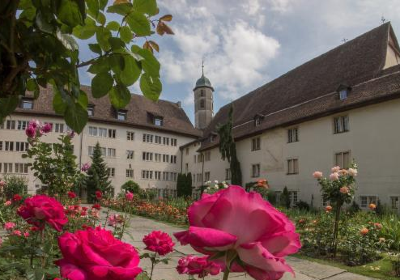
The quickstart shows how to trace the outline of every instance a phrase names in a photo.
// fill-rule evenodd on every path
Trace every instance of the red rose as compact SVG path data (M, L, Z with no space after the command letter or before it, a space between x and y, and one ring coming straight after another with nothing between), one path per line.
M100 210L101 208L100 204L95 204L91 206L93 207L91 208L95 209Z
M103 194L102 193L101 191L96 191L95 194L97 199L101 199Z
M71 191L68 192L68 197L72 199L76 198L77 195L73 192Z
M68 232L59 237L58 242L63 258L55 263L60 266L61 276L70 280L134 280L136 276L143 271L138 266L140 260L136 250L132 245L123 242L115 238L110 231L98 227L95 229L89 228L86 230L80 230L73 233Z
M22 198L19 194L15 194L13 197L13 201L17 202L18 201L22 200Z
M147 250L155 252L162 256L167 254L173 251L174 243L171 238L167 233L160 231L154 231L147 235L143 238L143 242L145 243L146 247Z
M25 200L23 205L18 209L17 213L29 223L36 226L40 229L44 229L45 222L58 231L62 231L62 228L68 221L67 217L65 216L64 209L61 203L55 199L51 197L44 195L36 195Z

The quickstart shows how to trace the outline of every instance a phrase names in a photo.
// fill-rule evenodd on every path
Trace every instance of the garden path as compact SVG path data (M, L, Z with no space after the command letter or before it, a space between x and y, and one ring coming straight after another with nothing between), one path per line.
M326 265L324 265L292 257L288 257L287 262L294 268L296 275L295 279L289 272L285 274L282 280L289 280L293 279L298 280L374 280L372 278L350 273L342 269ZM171 235L175 232L184 230L183 229L172 225L141 217L133 216L123 240L131 244L143 252L144 246L141 240L147 234L154 230L160 230L166 232ZM170 280L185 280L189 278L185 275L179 275L175 268L179 259L183 256L191 254L194 255L198 254L189 246L182 246L176 241L175 252L170 254L171 261L167 264L158 264L154 272L154 279L161 280L161 279ZM230 275L230 279L241 280L252 280L250 276L240 273ZM151 265L149 259L142 260L140 265L145 271L150 271ZM217 276L210 279L222 279Z

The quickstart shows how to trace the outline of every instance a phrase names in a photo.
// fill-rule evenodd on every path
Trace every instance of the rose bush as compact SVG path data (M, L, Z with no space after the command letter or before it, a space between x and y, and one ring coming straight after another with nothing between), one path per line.
M192 204L188 211L190 225L189 230L175 233L175 237L184 245L189 244L198 252L217 258L224 262L228 272L231 268L234 272L246 271L254 278L258 280L267 279L280 279L285 272L293 272L292 268L285 263L284 257L297 252L301 247L299 236L295 231L295 226L285 215L277 210L268 202L262 199L260 195L254 192L248 193L242 188L238 186L230 186L229 188L219 191L212 195L204 194L200 200Z

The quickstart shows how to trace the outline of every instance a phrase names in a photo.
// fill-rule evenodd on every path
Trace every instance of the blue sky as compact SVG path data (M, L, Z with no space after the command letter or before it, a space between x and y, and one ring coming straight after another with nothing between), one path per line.
M175 32L175 36L153 36L160 46L160 53L156 55L162 64L161 75L163 86L162 100L182 101L183 106L190 119L193 120L193 86L201 74L201 60L205 59L205 75L209 78L215 89L214 96L216 113L219 108L234 99L245 94L313 58L341 44L343 39L352 39L381 24L381 16L391 22L395 32L400 34L400 6L398 0L259 0L158 0L161 15L172 14L174 18L170 25ZM81 83L90 84L91 76L81 71ZM84 60L92 57L87 51L82 50L82 56ZM140 93L139 87L134 85L131 92Z

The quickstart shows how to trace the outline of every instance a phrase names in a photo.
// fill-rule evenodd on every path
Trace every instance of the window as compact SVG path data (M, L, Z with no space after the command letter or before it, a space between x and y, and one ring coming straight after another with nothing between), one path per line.
M142 170L142 179L152 179L153 177L153 171L146 170Z
M125 121L127 117L127 112L125 111L118 111L117 114L117 118L118 120Z
M101 152L102 156L106 156L107 149L104 147L100 147Z
M143 134L143 142L152 143L153 143L153 135L149 134Z
M159 153L155 153L155 161L157 162L161 162L161 154Z
M376 204L377 202L377 196L360 196L360 207L365 208L367 208L371 203Z
M105 128L99 128L98 131L99 138L100 137L106 138L107 136L107 129Z
M29 146L29 143L27 142L15 142L16 148L15 146L16 150L16 151L21 152L27 151Z
M205 174L205 181L210 181L210 172L205 172L204 176Z
M342 116L334 118L334 132L335 134L347 132L349 131L349 117L347 116Z
M390 197L391 201L391 208L395 210L399 209L399 197L397 196L392 197L394 196Z
M345 169L348 169L350 166L350 152L346 151L348 152L340 152L335 154L335 162L336 166L339 166Z
M187 162L185 165L185 169L186 173L187 174L189 170L189 166Z
M288 160L287 161L287 167L288 169L287 174L297 174L299 173L298 164L298 159L290 159Z
M55 132L58 133L63 133L64 131L64 124L58 123L56 123L55 126Z
M94 150L94 146L88 146L88 155L91 156L93 155Z
M203 89L200 91L200 96L203 97L205 96L205 93Z
M161 117L155 117L154 120L154 125L159 126L163 126L163 118Z
M21 104L21 108L24 109L33 109L33 100L31 99L22 99Z
M143 151L142 156L143 161L152 161L153 159L153 153L149 152L144 152Z
M253 178L261 176L260 175L260 164L253 164L252 167L252 176Z
M108 132L108 137L111 138L116 138L116 130L114 129L109 129Z
M87 108L88 116L94 116L94 106L89 105Z
M127 155L127 159L133 159L134 157L134 151L130 150L128 150L126 151Z
M189 153L189 148L186 148L186 155L190 154Z
M28 169L29 165L25 163L26 164L22 163L15 163L15 173L26 174L28 174Z
M162 142L162 137L160 136L155 135L155 138L154 139L156 144L161 144Z
M251 151L261 150L260 149L260 137L256 137L258 138L253 138L252 140L251 147Z
M197 182L203 183L203 174L199 173L197 175Z
M199 164L201 162L203 162L203 154L199 154L198 156L198 160Z
M205 107L205 101L206 100L202 99L200 101L200 109L204 109Z
M298 192L296 191L289 191L289 194L291 206L295 206L297 204L298 198Z
M177 146L177 139L173 138L171 138L171 145L173 146Z
M25 130L28 125L28 121L20 121L19 119L17 127L18 130Z
M228 167L228 169L225 169L225 180L230 180L231 178L231 171Z
M169 162L169 155L165 154L163 156L163 162Z
M95 127L89 126L89 135L92 136L97 136L98 132L98 131L97 127Z
M4 150L3 149L3 141L0 141L0 151ZM0 163L0 165L1 165L1 164Z
M107 170L110 177L115 177L115 168L108 168Z
M161 171L154 171L155 179L156 180L161 180Z
M15 128L15 124L17 123L13 120L7 120L6 125L6 129L10 130L14 130Z
M197 155L194 155L194 163L198 162L197 161Z
M5 141L5 151L14 151L14 142L10 141Z
M135 133L131 131L127 131L127 140L131 141L135 141L134 140Z
M348 89L343 89L339 91L339 96L340 100L345 100L348 96Z
M126 177L129 178L134 178L134 170L132 169L126 169Z
M211 151L206 151L205 154L205 161L210 161L211 159Z
M13 167L12 163L5 163L3 164L4 168L4 173L12 173L13 171Z
M177 156L175 155L171 155L171 163L176 164L177 162Z
M163 137L163 144L165 145L169 145L169 138L167 137Z
M299 141L298 136L298 128L290 128L292 129L288 129L288 143L297 142Z
M261 117L257 116L254 120L254 125L257 126L261 125L261 121L262 121Z
M115 158L116 156L116 149L112 148L108 148L108 157L112 157Z

